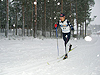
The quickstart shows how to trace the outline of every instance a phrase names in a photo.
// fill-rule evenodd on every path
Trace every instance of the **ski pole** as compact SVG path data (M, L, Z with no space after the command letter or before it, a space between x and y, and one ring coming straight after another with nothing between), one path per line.
M56 28L56 32L57 42L57 47L58 55L59 57L59 52L58 41L58 37L57 30L57 26Z

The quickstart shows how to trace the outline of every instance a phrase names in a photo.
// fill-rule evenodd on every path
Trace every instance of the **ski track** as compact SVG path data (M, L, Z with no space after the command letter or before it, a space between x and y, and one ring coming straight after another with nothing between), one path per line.
M7 39L1 39L0 42L0 75L100 75L100 45L100 37L94 36L92 36L93 40L90 42L86 42L86 41L82 39L78 40L71 40L71 42L73 45L74 48L77 44L77 46L74 50L69 53L69 58L65 60L59 59L57 59L64 54L64 46L63 41L62 39L58 39L59 48L60 52L59 51L60 55L59 57L57 55L56 39L45 39L43 40L39 39L27 38L21 39L20 38L13 40L12 38L11 40ZM59 61L61 62L58 62Z

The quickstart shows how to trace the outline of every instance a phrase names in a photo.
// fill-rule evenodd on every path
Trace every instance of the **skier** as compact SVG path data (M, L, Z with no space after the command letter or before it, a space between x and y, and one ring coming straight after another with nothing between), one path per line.
M65 55L63 59L63 60L67 58L68 58L68 47L70 51L72 46L71 43L69 47L68 44L70 37L70 33L71 35L70 30L70 29L73 30L74 30L74 29L70 22L65 18L65 14L61 13L60 15L60 19L57 23L57 24L54 25L56 29L59 25L62 30L63 38L65 46ZM67 51L66 48L66 44L67 46Z

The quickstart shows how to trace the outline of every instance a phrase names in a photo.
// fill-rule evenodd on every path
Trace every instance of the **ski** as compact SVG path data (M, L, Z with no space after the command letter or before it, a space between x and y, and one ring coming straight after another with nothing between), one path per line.
M59 62L63 60L63 59L60 58L62 58L66 55L65 54L63 55L55 60L55 61ZM76 46L69 51L68 52L68 53L75 49L76 48L78 47ZM51 65L49 64L51 63L47 62L48 65ZM65 59L64 60L68 59L67 58Z
M76 46L69 51L68 52L68 53L75 49L77 46ZM59 58L58 59L62 58L66 55L65 54L63 55Z

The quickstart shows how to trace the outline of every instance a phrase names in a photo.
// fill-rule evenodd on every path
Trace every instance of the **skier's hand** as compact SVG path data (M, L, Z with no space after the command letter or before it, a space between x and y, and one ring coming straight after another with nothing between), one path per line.
M73 26L71 26L71 30L74 30Z
M57 28L57 24L53 25L56 27L54 28Z

